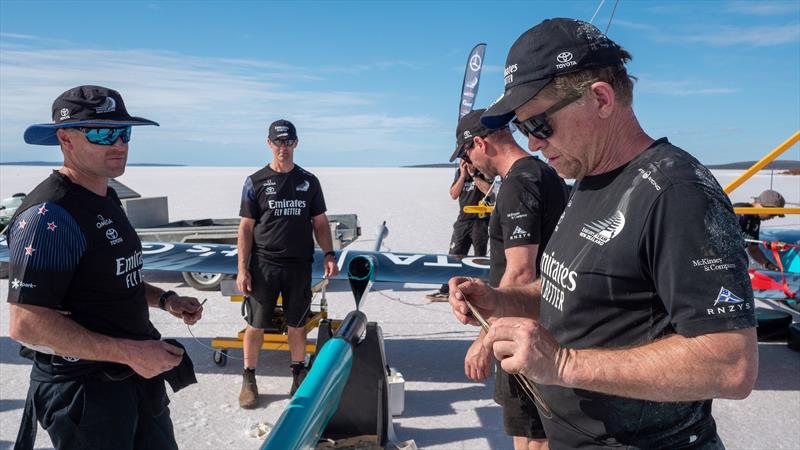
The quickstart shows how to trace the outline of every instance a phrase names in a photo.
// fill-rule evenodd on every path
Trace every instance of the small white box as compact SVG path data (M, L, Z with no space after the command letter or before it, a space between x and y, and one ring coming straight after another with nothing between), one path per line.
M401 372L399 372L394 368L390 368L390 373L387 379L388 388L389 408L390 415L393 416L402 415L404 408L404 389L405 381Z

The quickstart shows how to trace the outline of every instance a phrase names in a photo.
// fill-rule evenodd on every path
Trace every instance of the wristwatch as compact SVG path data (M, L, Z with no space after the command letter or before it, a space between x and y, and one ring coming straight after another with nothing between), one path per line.
M324 257L326 257L330 256L335 258L335 252L333 251L327 251L326 253L325 251Z
M166 311L166 302L168 298L174 295L178 295L175 291L169 290L161 294L159 298L158 305L159 308Z

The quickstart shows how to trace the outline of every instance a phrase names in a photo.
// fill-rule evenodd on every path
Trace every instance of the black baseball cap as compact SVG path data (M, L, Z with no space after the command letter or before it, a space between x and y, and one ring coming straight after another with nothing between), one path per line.
M546 19L524 33L514 42L508 54L504 71L505 83L504 94L487 111L482 118L483 123L491 127L498 127L509 122L515 115L514 111L535 96L557 76L590 68L617 65L622 63L622 48L611 40L592 24L577 19L561 18Z
M85 85L70 89L61 94L52 104L52 115L53 123L31 125L26 130L24 134L25 143L37 145L59 145L55 130L62 128L81 127L117 127L147 125L160 126L157 122L142 118L129 115L121 95L115 90L99 86Z
M287 120L281 119L274 122L269 126L268 137L270 141L280 140L297 140L297 134L295 126Z
M449 160L451 162L460 157L466 144L472 141L474 137L484 137L493 132L494 130L488 127L481 122L481 116L487 109L478 109L470 112L465 115L459 120L456 131L456 139L457 145Z

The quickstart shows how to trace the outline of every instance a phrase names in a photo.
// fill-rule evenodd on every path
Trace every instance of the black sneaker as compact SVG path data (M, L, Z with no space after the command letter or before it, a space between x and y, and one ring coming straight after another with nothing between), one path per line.
M292 371L293 381L292 386L290 392L290 396L294 395L299 387L302 383L308 373L309 369L305 365L304 363L295 363L290 366Z

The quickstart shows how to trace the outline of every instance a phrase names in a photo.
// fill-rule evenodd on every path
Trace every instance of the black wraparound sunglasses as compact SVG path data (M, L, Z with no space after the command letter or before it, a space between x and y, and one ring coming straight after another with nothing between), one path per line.
M545 111L522 121L515 119L511 122L524 136L529 137L530 134L539 139L547 139L553 135L553 130L548 120L548 118L561 109L581 98L582 94L577 95L572 95L564 98L553 105Z

